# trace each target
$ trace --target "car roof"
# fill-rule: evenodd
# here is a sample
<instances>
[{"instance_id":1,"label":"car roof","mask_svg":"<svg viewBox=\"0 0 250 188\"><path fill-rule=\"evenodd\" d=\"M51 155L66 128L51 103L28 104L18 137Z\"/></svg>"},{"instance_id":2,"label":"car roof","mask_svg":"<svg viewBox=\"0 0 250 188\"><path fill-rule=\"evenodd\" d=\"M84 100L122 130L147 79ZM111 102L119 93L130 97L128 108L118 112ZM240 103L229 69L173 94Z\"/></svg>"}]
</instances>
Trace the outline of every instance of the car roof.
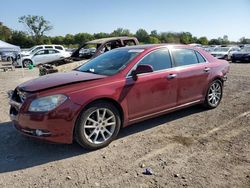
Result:
<instances>
[{"instance_id":1,"label":"car roof","mask_svg":"<svg viewBox=\"0 0 250 188\"><path fill-rule=\"evenodd\" d=\"M40 49L30 54L34 54L41 51L46 50L54 50L59 52L61 51L56 49L50 48L43 48L45 49Z\"/></svg>"},{"instance_id":2,"label":"car roof","mask_svg":"<svg viewBox=\"0 0 250 188\"><path fill-rule=\"evenodd\" d=\"M36 45L32 47L38 47L51 46L63 46L61 45L53 44L50 44L46 45Z\"/></svg>"},{"instance_id":3,"label":"car roof","mask_svg":"<svg viewBox=\"0 0 250 188\"><path fill-rule=\"evenodd\" d=\"M194 49L194 47L182 44L170 44L166 43L164 44L146 44L142 45L128 46L120 48L118 49L152 49L162 47L172 48L176 47L180 47Z\"/></svg>"},{"instance_id":4,"label":"car roof","mask_svg":"<svg viewBox=\"0 0 250 188\"><path fill-rule=\"evenodd\" d=\"M86 42L88 44L94 44L98 43L99 44L108 42L114 40L122 40L137 39L134 37L130 37L124 36L122 37L115 37L103 38L90 41Z\"/></svg>"}]
</instances>

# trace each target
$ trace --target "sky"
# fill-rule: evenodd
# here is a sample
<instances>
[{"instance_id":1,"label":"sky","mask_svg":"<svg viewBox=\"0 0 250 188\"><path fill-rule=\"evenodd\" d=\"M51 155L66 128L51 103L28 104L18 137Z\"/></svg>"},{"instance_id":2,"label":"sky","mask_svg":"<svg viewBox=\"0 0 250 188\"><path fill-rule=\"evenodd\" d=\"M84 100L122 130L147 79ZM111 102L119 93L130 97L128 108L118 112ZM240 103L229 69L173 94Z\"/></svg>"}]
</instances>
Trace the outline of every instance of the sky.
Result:
<instances>
[{"instance_id":1,"label":"sky","mask_svg":"<svg viewBox=\"0 0 250 188\"><path fill-rule=\"evenodd\" d=\"M189 32L198 37L205 36L209 39L221 37L226 34L230 40L238 41L241 37L250 38L250 0L42 0L38 1L32 0L0 0L0 21L12 29L25 31L25 26L18 22L18 17L29 14L42 16L53 24L53 29L46 34L52 36L71 34L82 32L92 33L105 32L109 33L118 28L127 28L134 34L140 27L149 32L153 30L160 32Z\"/></svg>"}]
</instances>

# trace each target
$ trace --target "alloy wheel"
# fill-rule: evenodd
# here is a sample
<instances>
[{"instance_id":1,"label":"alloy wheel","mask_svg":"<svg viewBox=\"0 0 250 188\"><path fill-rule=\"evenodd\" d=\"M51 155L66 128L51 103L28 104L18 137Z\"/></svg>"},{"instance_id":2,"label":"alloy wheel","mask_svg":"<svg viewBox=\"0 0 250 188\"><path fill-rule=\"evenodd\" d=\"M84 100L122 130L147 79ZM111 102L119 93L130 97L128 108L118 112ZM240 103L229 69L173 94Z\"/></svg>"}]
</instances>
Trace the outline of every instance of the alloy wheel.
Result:
<instances>
[{"instance_id":1,"label":"alloy wheel","mask_svg":"<svg viewBox=\"0 0 250 188\"><path fill-rule=\"evenodd\" d=\"M23 65L23 66L27 68L30 64L31 64L33 63L29 60L24 60Z\"/></svg>"},{"instance_id":2,"label":"alloy wheel","mask_svg":"<svg viewBox=\"0 0 250 188\"><path fill-rule=\"evenodd\" d=\"M221 99L222 93L222 89L220 83L216 82L215 82L210 86L208 94L208 102L211 106L215 106L214 107L218 105Z\"/></svg>"},{"instance_id":3,"label":"alloy wheel","mask_svg":"<svg viewBox=\"0 0 250 188\"><path fill-rule=\"evenodd\" d=\"M110 139L115 131L116 121L115 114L110 110L106 108L98 108L89 115L84 122L84 126L83 127L84 131L84 135L87 140L91 143L96 144L101 144L105 142Z\"/></svg>"}]
</instances>

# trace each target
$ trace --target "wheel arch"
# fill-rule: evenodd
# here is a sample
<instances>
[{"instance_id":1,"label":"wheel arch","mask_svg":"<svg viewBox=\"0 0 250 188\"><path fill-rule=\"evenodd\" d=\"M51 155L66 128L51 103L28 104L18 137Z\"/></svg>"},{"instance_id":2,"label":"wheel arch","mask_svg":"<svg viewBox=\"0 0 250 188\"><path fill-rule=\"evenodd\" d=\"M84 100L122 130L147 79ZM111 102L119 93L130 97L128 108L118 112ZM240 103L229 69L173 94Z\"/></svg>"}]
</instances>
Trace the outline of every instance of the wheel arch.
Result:
<instances>
[{"instance_id":1,"label":"wheel arch","mask_svg":"<svg viewBox=\"0 0 250 188\"><path fill-rule=\"evenodd\" d=\"M115 100L111 98L106 97L102 97L102 98L95 99L92 101L91 101L81 109L77 116L76 120L74 124L74 128L72 134L73 132L72 137L72 139L73 141L75 136L74 136L77 123L78 122L82 112L88 108L89 106L94 104L95 103L102 102L106 102L110 103L116 107L119 113L121 120L121 128L123 127L124 123L124 111L121 105Z\"/></svg>"},{"instance_id":2,"label":"wheel arch","mask_svg":"<svg viewBox=\"0 0 250 188\"><path fill-rule=\"evenodd\" d=\"M27 60L31 61L32 64L34 64L32 60L28 58L26 58L22 60L22 65L26 59Z\"/></svg>"},{"instance_id":3,"label":"wheel arch","mask_svg":"<svg viewBox=\"0 0 250 188\"><path fill-rule=\"evenodd\" d=\"M223 88L224 82L224 81L222 77L218 76L214 77L211 81L210 84L216 80L218 80L222 83L221 84Z\"/></svg>"},{"instance_id":4,"label":"wheel arch","mask_svg":"<svg viewBox=\"0 0 250 188\"><path fill-rule=\"evenodd\" d=\"M87 108L91 105L95 103L102 102L107 102L113 104L117 109L120 115L121 119L121 122L123 126L124 115L124 111L121 105L115 100L111 98L105 97L101 98L99 98L92 101L87 104L83 109L83 110Z\"/></svg>"}]
</instances>

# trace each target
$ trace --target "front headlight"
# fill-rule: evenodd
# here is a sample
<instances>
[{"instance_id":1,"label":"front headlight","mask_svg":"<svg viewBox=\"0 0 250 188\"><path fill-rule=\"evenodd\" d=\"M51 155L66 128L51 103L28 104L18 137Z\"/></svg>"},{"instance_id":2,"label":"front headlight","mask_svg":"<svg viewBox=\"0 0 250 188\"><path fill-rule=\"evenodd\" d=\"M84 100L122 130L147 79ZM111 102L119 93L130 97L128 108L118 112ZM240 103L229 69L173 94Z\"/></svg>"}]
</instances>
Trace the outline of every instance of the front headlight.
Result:
<instances>
[{"instance_id":1,"label":"front headlight","mask_svg":"<svg viewBox=\"0 0 250 188\"><path fill-rule=\"evenodd\" d=\"M67 98L65 95L59 94L57 95L55 95L43 97L36 99L32 101L29 107L29 111L32 112L45 112L50 111L54 109L64 102Z\"/></svg>"}]
</instances>

